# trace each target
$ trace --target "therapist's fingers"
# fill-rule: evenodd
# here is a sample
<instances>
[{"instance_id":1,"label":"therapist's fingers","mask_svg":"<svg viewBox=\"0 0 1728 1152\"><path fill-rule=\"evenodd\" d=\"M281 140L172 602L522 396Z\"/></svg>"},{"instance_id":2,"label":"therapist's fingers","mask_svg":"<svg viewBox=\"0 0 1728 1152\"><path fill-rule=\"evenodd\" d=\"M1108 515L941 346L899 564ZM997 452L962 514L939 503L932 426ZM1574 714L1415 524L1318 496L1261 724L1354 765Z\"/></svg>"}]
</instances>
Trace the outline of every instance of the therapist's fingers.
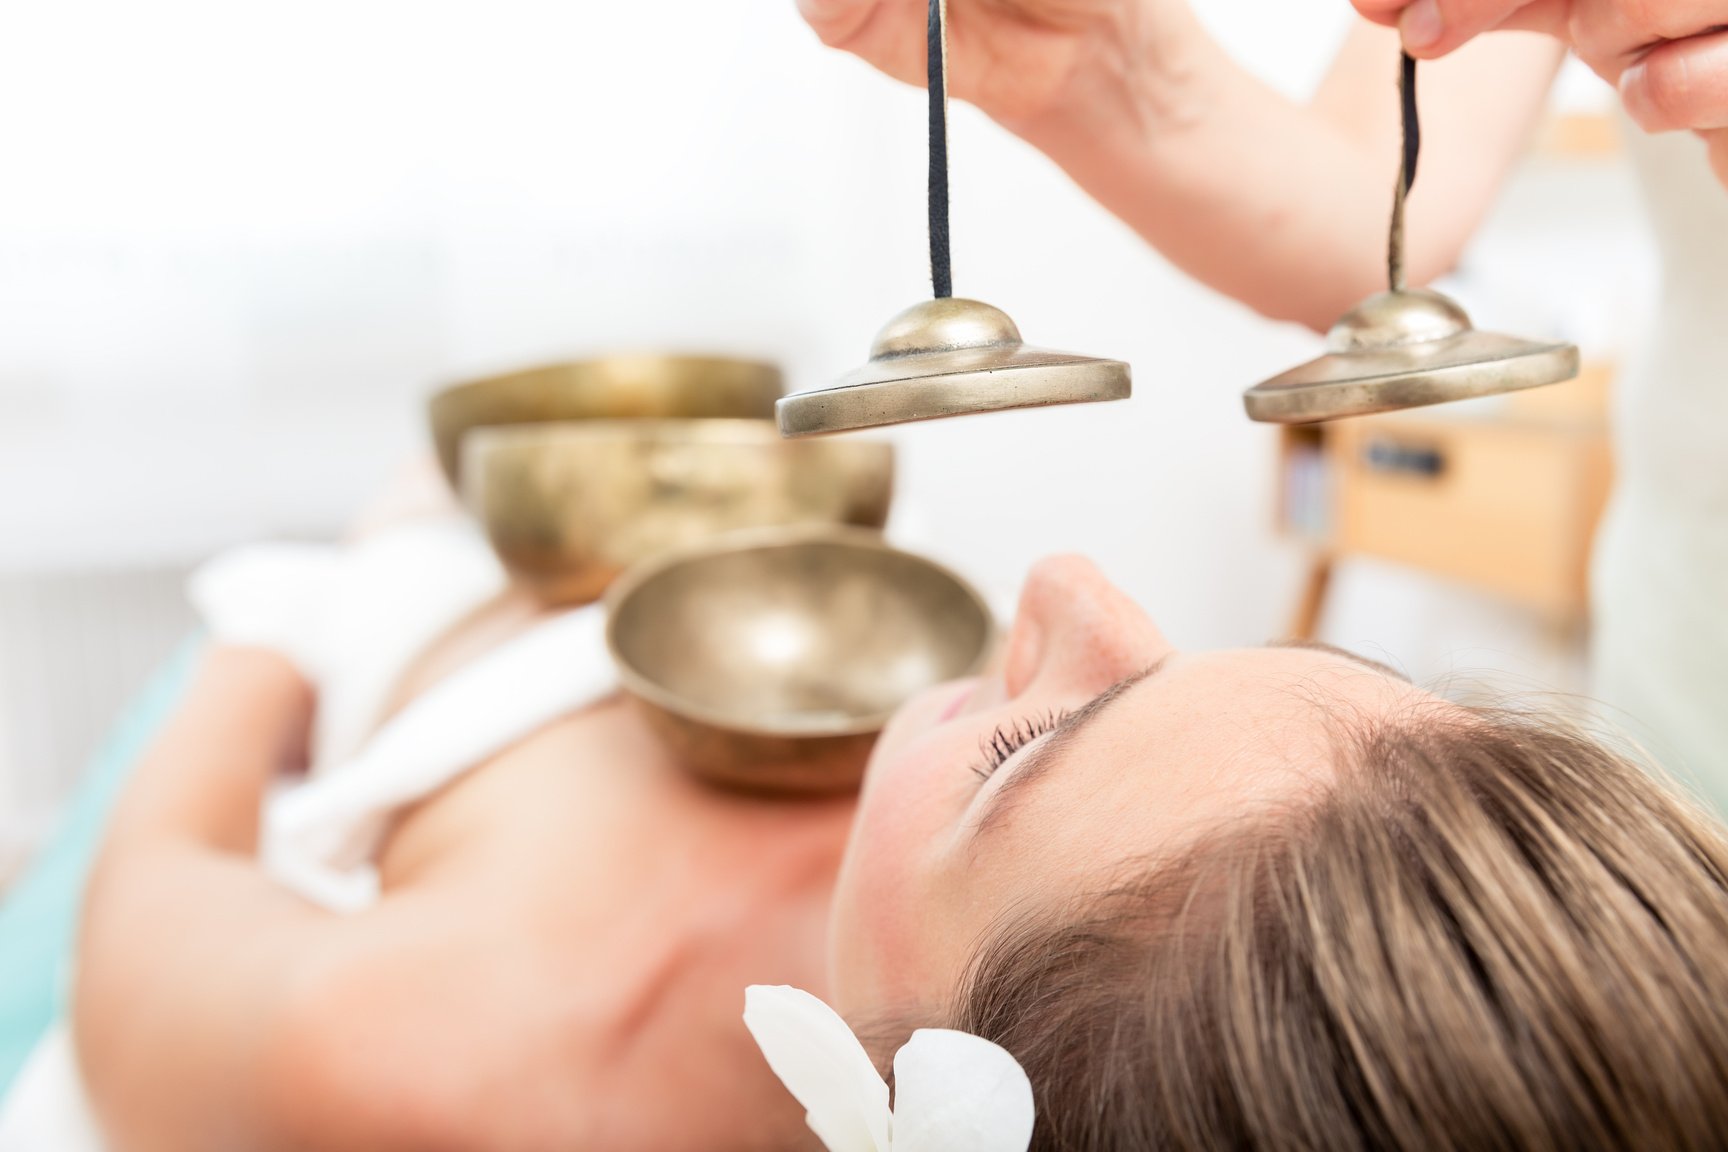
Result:
<instances>
[{"instance_id":1,"label":"therapist's fingers","mask_svg":"<svg viewBox=\"0 0 1728 1152\"><path fill-rule=\"evenodd\" d=\"M1722 0L1574 0L1580 24L1598 25L1606 34L1618 31L1628 38L1640 39L1645 43L1683 38L1703 33L1728 23L1728 5Z\"/></svg>"},{"instance_id":2,"label":"therapist's fingers","mask_svg":"<svg viewBox=\"0 0 1728 1152\"><path fill-rule=\"evenodd\" d=\"M798 11L826 45L838 47L855 38L862 27L873 15L877 6L874 0L796 0Z\"/></svg>"},{"instance_id":3,"label":"therapist's fingers","mask_svg":"<svg viewBox=\"0 0 1728 1152\"><path fill-rule=\"evenodd\" d=\"M1399 27L1407 51L1424 59L1446 55L1477 35L1490 30L1521 30L1538 31L1566 39L1570 0L1352 0L1360 14L1373 21Z\"/></svg>"},{"instance_id":4,"label":"therapist's fingers","mask_svg":"<svg viewBox=\"0 0 1728 1152\"><path fill-rule=\"evenodd\" d=\"M1411 4L1413 0L1352 0L1354 6L1363 17L1373 22L1387 26L1395 26L1403 9Z\"/></svg>"},{"instance_id":5,"label":"therapist's fingers","mask_svg":"<svg viewBox=\"0 0 1728 1152\"><path fill-rule=\"evenodd\" d=\"M1619 87L1629 115L1648 132L1662 132L1689 129L1701 131L1728 129L1728 30L1659 44L1621 74Z\"/></svg>"}]
</instances>

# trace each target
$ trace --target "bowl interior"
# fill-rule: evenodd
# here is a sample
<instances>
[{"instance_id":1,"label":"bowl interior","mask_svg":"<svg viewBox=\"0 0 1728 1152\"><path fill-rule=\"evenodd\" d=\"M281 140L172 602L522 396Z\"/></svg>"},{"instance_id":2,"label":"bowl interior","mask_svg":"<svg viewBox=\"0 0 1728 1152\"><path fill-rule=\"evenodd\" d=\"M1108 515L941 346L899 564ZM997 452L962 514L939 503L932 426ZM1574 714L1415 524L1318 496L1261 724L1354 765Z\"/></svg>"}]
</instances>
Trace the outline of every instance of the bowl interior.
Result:
<instances>
[{"instance_id":1,"label":"bowl interior","mask_svg":"<svg viewBox=\"0 0 1728 1152\"><path fill-rule=\"evenodd\" d=\"M955 575L928 561L870 539L809 538L790 542L716 550L668 562L621 591L613 606L610 626L613 649L629 688L673 712L739 730L794 735L871 731L910 695L977 670L987 652L993 629L987 609L976 593Z\"/></svg>"}]
</instances>

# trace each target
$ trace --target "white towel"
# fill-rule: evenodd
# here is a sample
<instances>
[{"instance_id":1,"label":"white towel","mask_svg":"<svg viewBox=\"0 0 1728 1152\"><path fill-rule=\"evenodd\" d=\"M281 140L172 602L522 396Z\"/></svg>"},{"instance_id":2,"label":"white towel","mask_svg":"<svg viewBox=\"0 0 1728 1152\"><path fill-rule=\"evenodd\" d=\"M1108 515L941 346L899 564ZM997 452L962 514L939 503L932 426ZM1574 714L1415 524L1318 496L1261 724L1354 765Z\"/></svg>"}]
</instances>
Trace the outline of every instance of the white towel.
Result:
<instances>
[{"instance_id":1,"label":"white towel","mask_svg":"<svg viewBox=\"0 0 1728 1152\"><path fill-rule=\"evenodd\" d=\"M201 566L188 581L187 595L214 638L225 643L271 648L293 662L318 689L319 700L314 735L313 774L351 758L376 726L390 694L414 660L448 630L507 589L507 576L476 527L464 518L451 516L414 519L346 546L269 543L232 549Z\"/></svg>"},{"instance_id":2,"label":"white towel","mask_svg":"<svg viewBox=\"0 0 1728 1152\"><path fill-rule=\"evenodd\" d=\"M275 796L265 810L262 856L267 869L281 881L315 903L346 912L363 908L377 899L377 876L371 861L395 814L550 722L609 694L616 681L605 649L603 609L595 605L557 615L436 685L381 729L350 762L329 767L305 785Z\"/></svg>"}]
</instances>

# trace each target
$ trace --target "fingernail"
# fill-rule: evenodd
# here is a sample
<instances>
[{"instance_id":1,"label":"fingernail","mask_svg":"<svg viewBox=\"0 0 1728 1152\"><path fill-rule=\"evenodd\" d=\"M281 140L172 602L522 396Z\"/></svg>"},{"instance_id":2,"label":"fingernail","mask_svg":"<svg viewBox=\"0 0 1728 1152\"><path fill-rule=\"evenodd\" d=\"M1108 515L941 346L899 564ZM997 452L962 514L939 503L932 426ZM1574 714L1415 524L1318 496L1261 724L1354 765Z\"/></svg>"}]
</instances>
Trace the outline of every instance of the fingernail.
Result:
<instances>
[{"instance_id":1,"label":"fingernail","mask_svg":"<svg viewBox=\"0 0 1728 1152\"><path fill-rule=\"evenodd\" d=\"M1656 111L1649 99L1646 82L1648 68L1647 63L1642 61L1626 69L1620 77L1619 90L1624 107L1632 120L1647 131L1655 130Z\"/></svg>"},{"instance_id":2,"label":"fingernail","mask_svg":"<svg viewBox=\"0 0 1728 1152\"><path fill-rule=\"evenodd\" d=\"M1400 31L1405 46L1415 51L1430 48L1440 41L1445 30L1438 0L1417 0L1403 11L1400 21Z\"/></svg>"}]
</instances>

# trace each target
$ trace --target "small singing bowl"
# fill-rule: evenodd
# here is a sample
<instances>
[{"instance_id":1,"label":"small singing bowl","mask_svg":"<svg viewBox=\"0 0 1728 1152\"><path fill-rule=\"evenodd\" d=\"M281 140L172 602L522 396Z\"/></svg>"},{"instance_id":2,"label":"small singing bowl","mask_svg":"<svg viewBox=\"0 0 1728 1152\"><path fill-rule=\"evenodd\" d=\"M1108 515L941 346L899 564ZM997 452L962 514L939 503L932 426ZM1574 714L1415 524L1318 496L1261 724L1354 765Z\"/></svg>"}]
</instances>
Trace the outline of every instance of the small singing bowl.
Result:
<instances>
[{"instance_id":1,"label":"small singing bowl","mask_svg":"<svg viewBox=\"0 0 1728 1152\"><path fill-rule=\"evenodd\" d=\"M624 689L680 763L711 784L759 793L830 794L856 789L877 735L897 707L923 689L980 671L989 653L995 629L986 603L968 583L939 564L889 546L874 532L828 528L756 533L723 539L632 569L609 592L608 643Z\"/></svg>"},{"instance_id":2,"label":"small singing bowl","mask_svg":"<svg viewBox=\"0 0 1728 1152\"><path fill-rule=\"evenodd\" d=\"M768 420L624 420L537 424L477 429L463 443L462 496L515 581L549 604L577 604L597 599L624 568L666 552L740 530L798 525L836 524L881 529L888 517L893 491L894 455L890 443L866 440L784 441Z\"/></svg>"},{"instance_id":3,"label":"small singing bowl","mask_svg":"<svg viewBox=\"0 0 1728 1152\"><path fill-rule=\"evenodd\" d=\"M773 419L775 402L785 390L781 369L769 363L721 357L674 355L621 355L555 364L455 385L433 395L427 407L439 461L453 489L458 487L461 460L460 445L467 433L477 428L559 421L595 419L714 418Z\"/></svg>"}]
</instances>

